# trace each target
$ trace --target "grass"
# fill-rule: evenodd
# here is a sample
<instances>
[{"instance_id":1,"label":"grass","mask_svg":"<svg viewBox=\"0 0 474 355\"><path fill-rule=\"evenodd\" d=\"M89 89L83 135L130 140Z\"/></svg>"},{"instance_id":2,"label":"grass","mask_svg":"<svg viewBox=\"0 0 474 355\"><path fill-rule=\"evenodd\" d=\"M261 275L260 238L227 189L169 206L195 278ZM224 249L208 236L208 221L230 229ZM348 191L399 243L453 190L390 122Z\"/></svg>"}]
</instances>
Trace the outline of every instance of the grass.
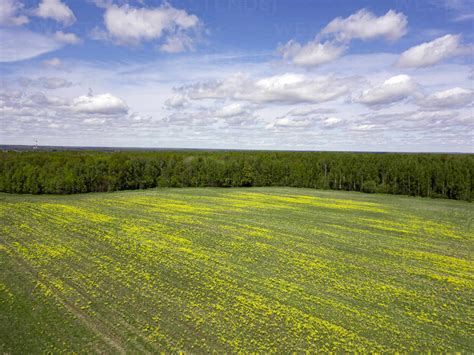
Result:
<instances>
[{"instance_id":1,"label":"grass","mask_svg":"<svg viewBox=\"0 0 474 355\"><path fill-rule=\"evenodd\" d=\"M0 195L0 353L77 352L142 352L171 351L204 352L270 351L283 352L308 350L329 351L472 351L474 272L473 205L468 202L289 188L255 188L229 189L195 188L191 189L165 189L65 196L38 196Z\"/></svg>"}]
</instances>

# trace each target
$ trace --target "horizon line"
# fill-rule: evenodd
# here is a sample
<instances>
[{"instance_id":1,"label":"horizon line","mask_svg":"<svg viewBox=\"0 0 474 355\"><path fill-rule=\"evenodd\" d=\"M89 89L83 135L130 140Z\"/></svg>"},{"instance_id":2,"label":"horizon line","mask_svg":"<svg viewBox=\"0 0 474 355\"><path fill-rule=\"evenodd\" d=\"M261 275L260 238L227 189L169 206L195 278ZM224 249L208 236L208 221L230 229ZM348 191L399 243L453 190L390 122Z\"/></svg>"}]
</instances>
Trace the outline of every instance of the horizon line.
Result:
<instances>
[{"instance_id":1,"label":"horizon line","mask_svg":"<svg viewBox=\"0 0 474 355\"><path fill-rule=\"evenodd\" d=\"M56 148L66 150L126 150L159 151L232 151L255 152L307 152L322 153L326 152L331 153L362 153L385 154L389 153L398 154L474 154L474 152L457 152L435 151L389 151L353 150L322 150L300 149L270 149L248 148L200 148L178 147L149 147L127 146L91 146L87 145L83 146L75 145L40 145L18 144L0 144L0 150L4 151L9 150L16 150L9 147L24 148L32 148L30 149L23 149L24 151L35 150L55 149Z\"/></svg>"}]
</instances>

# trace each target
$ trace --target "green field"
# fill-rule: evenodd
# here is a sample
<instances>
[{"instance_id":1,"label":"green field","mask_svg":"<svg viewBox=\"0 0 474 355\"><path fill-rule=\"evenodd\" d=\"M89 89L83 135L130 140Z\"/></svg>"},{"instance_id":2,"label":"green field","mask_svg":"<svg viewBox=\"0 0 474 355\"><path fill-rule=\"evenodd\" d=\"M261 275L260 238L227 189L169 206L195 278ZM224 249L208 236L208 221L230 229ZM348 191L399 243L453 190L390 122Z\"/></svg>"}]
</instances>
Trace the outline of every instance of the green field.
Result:
<instances>
[{"instance_id":1,"label":"green field","mask_svg":"<svg viewBox=\"0 0 474 355\"><path fill-rule=\"evenodd\" d=\"M307 350L332 351L455 351L472 352L474 276L473 205L467 202L290 188L185 188L58 196L27 196L0 194L0 353L77 352L146 352L167 351L204 352L271 351L282 352Z\"/></svg>"}]
</instances>

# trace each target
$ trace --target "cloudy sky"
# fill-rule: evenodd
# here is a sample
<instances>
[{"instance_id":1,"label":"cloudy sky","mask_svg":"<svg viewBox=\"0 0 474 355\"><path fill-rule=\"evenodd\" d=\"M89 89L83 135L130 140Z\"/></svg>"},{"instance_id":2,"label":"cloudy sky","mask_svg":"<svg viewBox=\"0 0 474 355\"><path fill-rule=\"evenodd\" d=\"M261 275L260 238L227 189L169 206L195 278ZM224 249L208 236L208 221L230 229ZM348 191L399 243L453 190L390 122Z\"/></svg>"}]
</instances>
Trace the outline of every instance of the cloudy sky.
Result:
<instances>
[{"instance_id":1,"label":"cloudy sky","mask_svg":"<svg viewBox=\"0 0 474 355\"><path fill-rule=\"evenodd\" d=\"M127 0L0 0L0 144L36 144L45 145L320 150L474 152L473 84L474 0L387 0L381 1L309 0Z\"/></svg>"}]
</instances>

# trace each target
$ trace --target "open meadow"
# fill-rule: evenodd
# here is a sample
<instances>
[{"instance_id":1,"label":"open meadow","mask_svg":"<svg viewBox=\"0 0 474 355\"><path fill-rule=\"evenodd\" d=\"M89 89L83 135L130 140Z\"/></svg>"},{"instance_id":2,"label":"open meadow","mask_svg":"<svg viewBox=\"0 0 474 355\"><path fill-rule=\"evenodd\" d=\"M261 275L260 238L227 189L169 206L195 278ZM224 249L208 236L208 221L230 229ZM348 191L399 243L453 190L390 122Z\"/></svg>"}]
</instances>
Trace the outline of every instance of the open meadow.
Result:
<instances>
[{"instance_id":1,"label":"open meadow","mask_svg":"<svg viewBox=\"0 0 474 355\"><path fill-rule=\"evenodd\" d=\"M473 204L464 201L294 188L170 188L61 196L51 195L0 195L0 353L79 352L120 352L141 353L161 351L217 352L355 351L459 351L472 353L474 271Z\"/></svg>"}]
</instances>

